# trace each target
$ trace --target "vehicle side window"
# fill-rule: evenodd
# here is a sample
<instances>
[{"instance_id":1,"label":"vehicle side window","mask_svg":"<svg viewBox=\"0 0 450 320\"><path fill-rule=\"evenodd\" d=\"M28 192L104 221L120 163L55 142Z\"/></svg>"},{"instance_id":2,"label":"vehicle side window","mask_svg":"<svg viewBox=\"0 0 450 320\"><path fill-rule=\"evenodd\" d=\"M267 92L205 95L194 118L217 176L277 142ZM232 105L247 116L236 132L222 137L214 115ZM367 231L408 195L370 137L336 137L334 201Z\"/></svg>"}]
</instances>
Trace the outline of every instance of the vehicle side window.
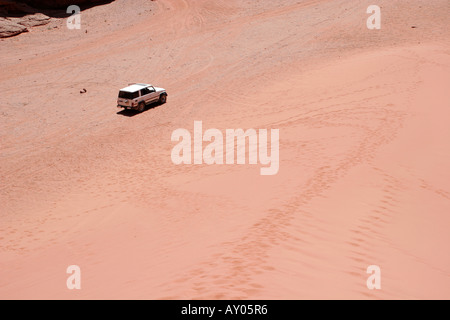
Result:
<instances>
[{"instance_id":1,"label":"vehicle side window","mask_svg":"<svg viewBox=\"0 0 450 320\"><path fill-rule=\"evenodd\" d=\"M152 86L148 88L149 90L149 92L155 92L156 91L153 86Z\"/></svg>"},{"instance_id":2,"label":"vehicle side window","mask_svg":"<svg viewBox=\"0 0 450 320\"><path fill-rule=\"evenodd\" d=\"M147 88L145 88L141 90L141 96L142 96L146 95L150 93L150 90Z\"/></svg>"}]
</instances>

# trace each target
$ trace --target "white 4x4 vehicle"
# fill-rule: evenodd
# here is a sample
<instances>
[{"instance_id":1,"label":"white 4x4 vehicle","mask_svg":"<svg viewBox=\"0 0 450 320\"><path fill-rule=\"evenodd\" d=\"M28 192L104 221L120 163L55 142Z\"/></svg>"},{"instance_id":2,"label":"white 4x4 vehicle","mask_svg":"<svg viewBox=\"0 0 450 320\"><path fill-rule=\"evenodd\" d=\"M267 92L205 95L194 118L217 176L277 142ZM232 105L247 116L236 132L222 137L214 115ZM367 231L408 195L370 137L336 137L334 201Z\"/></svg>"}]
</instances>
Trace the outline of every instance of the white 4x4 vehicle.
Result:
<instances>
[{"instance_id":1,"label":"white 4x4 vehicle","mask_svg":"<svg viewBox=\"0 0 450 320\"><path fill-rule=\"evenodd\" d=\"M136 110L140 112L144 111L146 105L150 103L157 102L164 104L167 100L167 94L165 89L153 86L149 84L132 84L127 87L120 90L117 103L119 108L130 109Z\"/></svg>"}]
</instances>

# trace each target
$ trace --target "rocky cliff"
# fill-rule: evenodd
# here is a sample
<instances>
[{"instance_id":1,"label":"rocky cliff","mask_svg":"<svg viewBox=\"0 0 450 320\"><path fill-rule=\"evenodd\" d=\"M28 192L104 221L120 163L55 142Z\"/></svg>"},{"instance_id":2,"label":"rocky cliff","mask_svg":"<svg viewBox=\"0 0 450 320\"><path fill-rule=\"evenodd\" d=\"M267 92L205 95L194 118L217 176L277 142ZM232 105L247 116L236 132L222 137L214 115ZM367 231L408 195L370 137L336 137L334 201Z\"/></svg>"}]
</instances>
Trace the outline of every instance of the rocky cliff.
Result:
<instances>
[{"instance_id":1,"label":"rocky cliff","mask_svg":"<svg viewBox=\"0 0 450 320\"><path fill-rule=\"evenodd\" d=\"M21 2L25 3L31 7L53 9L66 8L70 5L89 5L101 2L106 2L103 0L22 0Z\"/></svg>"},{"instance_id":2,"label":"rocky cliff","mask_svg":"<svg viewBox=\"0 0 450 320\"><path fill-rule=\"evenodd\" d=\"M4 38L14 36L28 31L29 28L35 26L44 25L50 22L50 17L44 14L53 15L50 13L55 12L55 9L65 9L70 5L91 6L112 1L98 0L24 0L20 1L4 0L0 0L0 38Z\"/></svg>"}]
</instances>

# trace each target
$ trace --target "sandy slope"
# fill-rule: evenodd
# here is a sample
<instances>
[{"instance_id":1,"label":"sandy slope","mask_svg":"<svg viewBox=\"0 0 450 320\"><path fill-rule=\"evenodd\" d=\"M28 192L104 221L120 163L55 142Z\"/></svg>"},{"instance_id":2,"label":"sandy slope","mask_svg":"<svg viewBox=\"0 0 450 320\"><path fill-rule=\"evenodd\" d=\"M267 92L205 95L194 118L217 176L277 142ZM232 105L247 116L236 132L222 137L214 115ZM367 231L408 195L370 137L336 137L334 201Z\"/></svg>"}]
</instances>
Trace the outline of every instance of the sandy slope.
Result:
<instances>
[{"instance_id":1,"label":"sandy slope","mask_svg":"<svg viewBox=\"0 0 450 320\"><path fill-rule=\"evenodd\" d=\"M83 12L82 31L68 31L61 20L16 38L0 41L0 161L0 298L446 298L450 298L450 256L447 249L450 205L449 101L450 65L447 24L448 1L378 1L384 13L381 31L368 31L365 25L367 1L250 1L120 0ZM259 176L259 166L174 166L170 159L172 131L180 127L192 130L194 120L202 120L205 128L280 128L280 173L274 177ZM116 91L128 82L152 82L169 90L169 103L132 117L115 112ZM66 268L73 263L82 268L82 291L66 290ZM382 291L368 291L366 267L373 264L382 268Z\"/></svg>"}]
</instances>

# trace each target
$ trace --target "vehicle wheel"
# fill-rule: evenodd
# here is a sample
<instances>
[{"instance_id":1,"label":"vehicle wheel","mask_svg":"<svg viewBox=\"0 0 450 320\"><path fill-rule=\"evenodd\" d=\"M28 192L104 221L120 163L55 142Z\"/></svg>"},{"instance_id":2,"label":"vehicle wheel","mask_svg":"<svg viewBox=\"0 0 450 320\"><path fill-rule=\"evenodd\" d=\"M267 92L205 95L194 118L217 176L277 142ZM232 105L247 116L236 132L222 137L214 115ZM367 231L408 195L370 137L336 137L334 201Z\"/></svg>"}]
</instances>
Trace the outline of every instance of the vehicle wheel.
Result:
<instances>
[{"instance_id":1,"label":"vehicle wheel","mask_svg":"<svg viewBox=\"0 0 450 320\"><path fill-rule=\"evenodd\" d=\"M141 101L143 102L140 102L138 105L138 109L137 107L138 112L143 112L145 109L145 102Z\"/></svg>"},{"instance_id":2,"label":"vehicle wheel","mask_svg":"<svg viewBox=\"0 0 450 320\"><path fill-rule=\"evenodd\" d=\"M162 94L160 97L159 102L162 104L166 103L167 99L167 95L166 94Z\"/></svg>"}]
</instances>

